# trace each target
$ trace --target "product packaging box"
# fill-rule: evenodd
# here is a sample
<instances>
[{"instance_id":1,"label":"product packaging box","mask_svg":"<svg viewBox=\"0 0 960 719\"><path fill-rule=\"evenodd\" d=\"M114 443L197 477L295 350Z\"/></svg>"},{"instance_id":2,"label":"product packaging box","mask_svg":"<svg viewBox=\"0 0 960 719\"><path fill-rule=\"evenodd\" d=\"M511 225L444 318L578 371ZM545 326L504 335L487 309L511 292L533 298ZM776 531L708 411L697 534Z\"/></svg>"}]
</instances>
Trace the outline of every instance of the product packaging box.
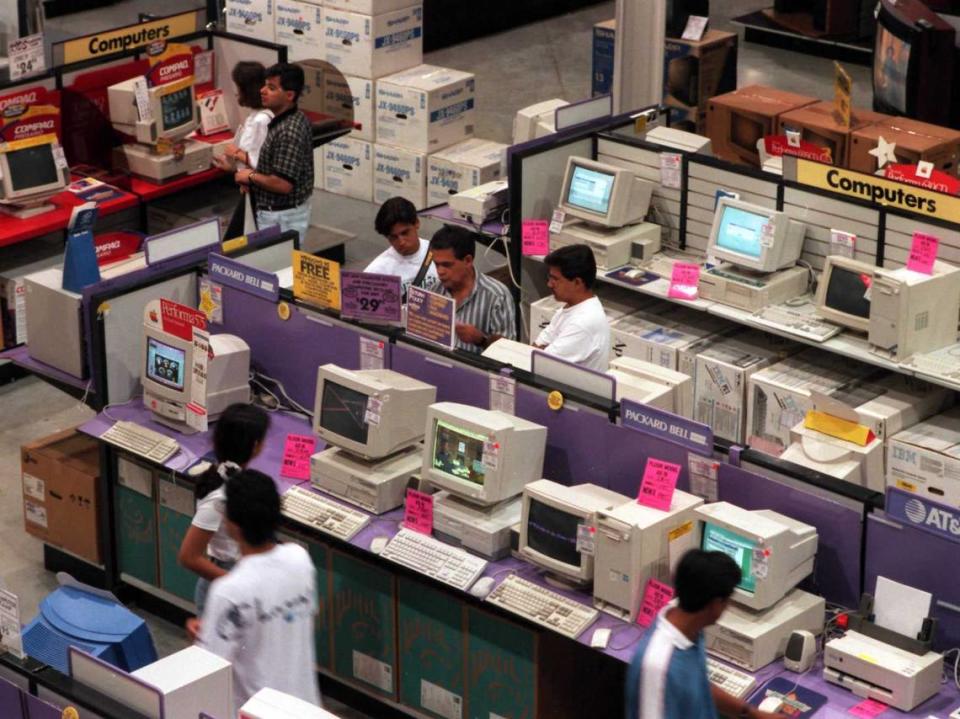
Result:
<instances>
[{"instance_id":1,"label":"product packaging box","mask_svg":"<svg viewBox=\"0 0 960 719\"><path fill-rule=\"evenodd\" d=\"M612 92L612 81L614 65L616 25L615 18L597 23L593 27L592 54L592 74L591 83L593 96L608 94Z\"/></svg>"},{"instance_id":2,"label":"product packaging box","mask_svg":"<svg viewBox=\"0 0 960 719\"><path fill-rule=\"evenodd\" d=\"M21 446L22 487L25 531L50 545L64 550L95 564L101 561L98 518L100 495L99 479L100 469L99 444L96 440L73 429L68 429Z\"/></svg>"},{"instance_id":3,"label":"product packaging box","mask_svg":"<svg viewBox=\"0 0 960 719\"><path fill-rule=\"evenodd\" d=\"M800 140L830 150L831 164L842 167L848 167L850 156L850 141L851 133L867 125L883 120L888 117L880 113L858 109L852 111L850 128L844 127L834 115L834 102L822 101L780 115L777 134L784 135L787 130L800 131Z\"/></svg>"},{"instance_id":4,"label":"product packaging box","mask_svg":"<svg viewBox=\"0 0 960 719\"><path fill-rule=\"evenodd\" d=\"M324 105L326 114L342 119L351 119L362 127L351 131L350 137L371 142L375 141L375 116L374 107L375 97L373 80L352 76L337 76L329 75L325 78L324 91Z\"/></svg>"},{"instance_id":5,"label":"product packaging box","mask_svg":"<svg viewBox=\"0 0 960 719\"><path fill-rule=\"evenodd\" d=\"M323 146L324 154L324 189L329 192L348 196L359 200L372 201L373 191L373 146L370 142L344 137L327 143Z\"/></svg>"},{"instance_id":6,"label":"product packaging box","mask_svg":"<svg viewBox=\"0 0 960 719\"><path fill-rule=\"evenodd\" d=\"M313 149L314 161L314 189L318 189L323 190L325 186L325 173L324 168L325 162L324 158L325 144Z\"/></svg>"},{"instance_id":7,"label":"product packaging box","mask_svg":"<svg viewBox=\"0 0 960 719\"><path fill-rule=\"evenodd\" d=\"M392 197L399 196L408 199L419 210L427 207L426 176L427 155L416 151L378 143L374 144L373 197L375 203L380 204Z\"/></svg>"},{"instance_id":8,"label":"product packaging box","mask_svg":"<svg viewBox=\"0 0 960 719\"><path fill-rule=\"evenodd\" d=\"M418 65L422 62L423 9L421 4L411 6L371 16L325 6L323 10L324 39L324 59L344 74L374 79Z\"/></svg>"},{"instance_id":9,"label":"product packaging box","mask_svg":"<svg viewBox=\"0 0 960 719\"><path fill-rule=\"evenodd\" d=\"M697 41L669 38L665 41L664 76L664 104L670 107L671 127L704 135L706 128L706 106L709 99L717 95L733 91L737 84L737 70L738 38L737 34L710 29Z\"/></svg>"},{"instance_id":10,"label":"product packaging box","mask_svg":"<svg viewBox=\"0 0 960 719\"><path fill-rule=\"evenodd\" d=\"M736 443L743 443L745 436L747 409L747 390L749 378L756 372L777 362L799 350L799 346L787 340L754 330L739 333L734 337L717 337L704 341L703 346L696 350L694 393L694 419L713 428L715 436Z\"/></svg>"},{"instance_id":11,"label":"product packaging box","mask_svg":"<svg viewBox=\"0 0 960 719\"><path fill-rule=\"evenodd\" d=\"M286 45L288 49L288 61L293 62L303 60L320 58L323 53L324 36L323 29L323 6L299 0L277 0L274 10L275 22L275 42Z\"/></svg>"},{"instance_id":12,"label":"product packaging box","mask_svg":"<svg viewBox=\"0 0 960 719\"><path fill-rule=\"evenodd\" d=\"M899 164L915 165L921 160L933 163L936 168L952 175L957 175L960 156L960 131L934 125L903 117L891 117L886 120L871 124L854 131L851 135L849 168L856 171L872 174L878 170L877 158L868 152L876 147L880 136L887 142L897 144L894 151Z\"/></svg>"},{"instance_id":13,"label":"product packaging box","mask_svg":"<svg viewBox=\"0 0 960 719\"><path fill-rule=\"evenodd\" d=\"M960 408L954 408L946 412L932 417L890 437L887 442L887 457L886 486L914 493L930 500L955 507L960 507Z\"/></svg>"},{"instance_id":14,"label":"product packaging box","mask_svg":"<svg viewBox=\"0 0 960 719\"><path fill-rule=\"evenodd\" d=\"M759 166L759 155L756 143L766 136L776 133L780 116L785 113L817 102L817 98L787 92L759 85L752 85L712 98L707 102L706 133L710 138L714 156L736 163Z\"/></svg>"},{"instance_id":15,"label":"product packaging box","mask_svg":"<svg viewBox=\"0 0 960 719\"><path fill-rule=\"evenodd\" d=\"M274 0L225 0L226 31L231 33L242 35L269 42L275 42Z\"/></svg>"},{"instance_id":16,"label":"product packaging box","mask_svg":"<svg viewBox=\"0 0 960 719\"><path fill-rule=\"evenodd\" d=\"M376 131L377 142L406 148L426 153L431 153L472 137L475 124L475 79L474 74L430 65L420 65L411 69L382 78L377 83Z\"/></svg>"},{"instance_id":17,"label":"product packaging box","mask_svg":"<svg viewBox=\"0 0 960 719\"><path fill-rule=\"evenodd\" d=\"M450 196L506 176L505 167L507 145L491 141L476 138L462 142L430 155L428 159L428 206L448 203Z\"/></svg>"},{"instance_id":18,"label":"product packaging box","mask_svg":"<svg viewBox=\"0 0 960 719\"><path fill-rule=\"evenodd\" d=\"M323 4L330 8L334 8L371 16L402 9L409 6L409 0L323 0Z\"/></svg>"}]
</instances>

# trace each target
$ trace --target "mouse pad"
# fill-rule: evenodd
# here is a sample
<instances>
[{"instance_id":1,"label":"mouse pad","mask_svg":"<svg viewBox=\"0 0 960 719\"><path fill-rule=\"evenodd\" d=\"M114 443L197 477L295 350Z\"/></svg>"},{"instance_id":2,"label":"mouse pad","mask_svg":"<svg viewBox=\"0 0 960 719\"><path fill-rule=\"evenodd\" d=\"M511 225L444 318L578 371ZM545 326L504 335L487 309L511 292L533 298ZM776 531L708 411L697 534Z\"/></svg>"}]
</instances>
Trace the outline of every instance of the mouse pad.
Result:
<instances>
[{"instance_id":1,"label":"mouse pad","mask_svg":"<svg viewBox=\"0 0 960 719\"><path fill-rule=\"evenodd\" d=\"M789 677L776 677L754 693L749 702L752 706L759 706L762 700L771 694L780 697L784 702L779 711L787 716L797 719L805 719L812 716L827 703L827 697L802 686L796 686L796 679Z\"/></svg>"},{"instance_id":2,"label":"mouse pad","mask_svg":"<svg viewBox=\"0 0 960 719\"><path fill-rule=\"evenodd\" d=\"M636 286L641 286L660 279L658 275L648 272L642 272L635 277L628 276L627 273L638 269L629 265L606 273L605 276L609 278Z\"/></svg>"}]
</instances>

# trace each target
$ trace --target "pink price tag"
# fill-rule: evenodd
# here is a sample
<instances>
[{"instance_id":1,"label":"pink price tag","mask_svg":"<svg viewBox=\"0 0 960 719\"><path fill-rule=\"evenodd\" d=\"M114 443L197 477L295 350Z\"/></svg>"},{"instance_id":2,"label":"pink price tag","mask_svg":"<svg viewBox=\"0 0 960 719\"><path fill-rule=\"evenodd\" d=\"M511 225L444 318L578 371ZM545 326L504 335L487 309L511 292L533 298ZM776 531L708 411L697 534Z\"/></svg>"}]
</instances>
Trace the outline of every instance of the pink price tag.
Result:
<instances>
[{"instance_id":1,"label":"pink price tag","mask_svg":"<svg viewBox=\"0 0 960 719\"><path fill-rule=\"evenodd\" d=\"M637 498L638 503L647 506L664 511L669 510L673 494L681 468L679 465L652 458L648 458Z\"/></svg>"},{"instance_id":2,"label":"pink price tag","mask_svg":"<svg viewBox=\"0 0 960 719\"><path fill-rule=\"evenodd\" d=\"M678 262L674 264L671 277L668 297L689 300L694 300L698 298L698 285L701 268L699 264L685 263Z\"/></svg>"},{"instance_id":3,"label":"pink price tag","mask_svg":"<svg viewBox=\"0 0 960 719\"><path fill-rule=\"evenodd\" d=\"M651 577L646 584L641 605L636 620L637 624L645 628L649 627L653 622L661 608L667 604L673 597L674 591L671 587Z\"/></svg>"},{"instance_id":4,"label":"pink price tag","mask_svg":"<svg viewBox=\"0 0 960 719\"><path fill-rule=\"evenodd\" d=\"M433 496L413 489L408 489L406 494L404 520L403 525L407 528L428 535L432 534L433 528Z\"/></svg>"},{"instance_id":5,"label":"pink price tag","mask_svg":"<svg viewBox=\"0 0 960 719\"><path fill-rule=\"evenodd\" d=\"M913 233L911 249L908 258L907 265L907 269L929 275L933 275L933 267L938 255L939 240L936 237L920 233Z\"/></svg>"},{"instance_id":6,"label":"pink price tag","mask_svg":"<svg viewBox=\"0 0 960 719\"><path fill-rule=\"evenodd\" d=\"M533 255L539 256L549 254L549 222L544 220L524 220L522 223L522 253L524 256Z\"/></svg>"},{"instance_id":7,"label":"pink price tag","mask_svg":"<svg viewBox=\"0 0 960 719\"><path fill-rule=\"evenodd\" d=\"M889 707L882 703L872 699L868 699L850 708L847 713L855 717L859 717L862 719L870 719L879 715L886 711Z\"/></svg>"},{"instance_id":8,"label":"pink price tag","mask_svg":"<svg viewBox=\"0 0 960 719\"><path fill-rule=\"evenodd\" d=\"M310 478L310 458L314 451L316 438L313 436L289 434L286 439L281 467L280 476L301 480Z\"/></svg>"}]
</instances>

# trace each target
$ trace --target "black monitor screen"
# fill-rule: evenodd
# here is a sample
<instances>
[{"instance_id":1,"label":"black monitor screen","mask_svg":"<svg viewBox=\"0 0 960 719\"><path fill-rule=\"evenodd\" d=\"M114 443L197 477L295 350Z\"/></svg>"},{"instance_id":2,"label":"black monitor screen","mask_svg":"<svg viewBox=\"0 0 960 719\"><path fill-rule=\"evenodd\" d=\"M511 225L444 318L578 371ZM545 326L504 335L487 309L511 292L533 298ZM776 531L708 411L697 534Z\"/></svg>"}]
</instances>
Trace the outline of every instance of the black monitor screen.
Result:
<instances>
[{"instance_id":1,"label":"black monitor screen","mask_svg":"<svg viewBox=\"0 0 960 719\"><path fill-rule=\"evenodd\" d=\"M826 306L830 308L845 314L867 319L870 314L870 302L868 293L873 279L870 275L854 271L838 266L833 266L829 279L826 295Z\"/></svg>"},{"instance_id":2,"label":"black monitor screen","mask_svg":"<svg viewBox=\"0 0 960 719\"><path fill-rule=\"evenodd\" d=\"M9 170L11 182L14 191L26 190L35 187L40 187L58 182L59 176L53 153L53 145L48 143L5 153Z\"/></svg>"},{"instance_id":3,"label":"black monitor screen","mask_svg":"<svg viewBox=\"0 0 960 719\"><path fill-rule=\"evenodd\" d=\"M535 552L572 567L581 567L581 557L576 547L577 541L578 526L584 522L582 518L550 506L531 497L529 501L529 507L527 527L527 546Z\"/></svg>"},{"instance_id":4,"label":"black monitor screen","mask_svg":"<svg viewBox=\"0 0 960 719\"><path fill-rule=\"evenodd\" d=\"M164 132L173 130L192 120L193 116L193 105L191 88L187 87L165 95L161 97L162 127Z\"/></svg>"},{"instance_id":5,"label":"black monitor screen","mask_svg":"<svg viewBox=\"0 0 960 719\"><path fill-rule=\"evenodd\" d=\"M368 425L365 419L368 398L365 394L324 379L324 384L321 402L320 426L324 429L351 441L363 444L367 444Z\"/></svg>"}]
</instances>

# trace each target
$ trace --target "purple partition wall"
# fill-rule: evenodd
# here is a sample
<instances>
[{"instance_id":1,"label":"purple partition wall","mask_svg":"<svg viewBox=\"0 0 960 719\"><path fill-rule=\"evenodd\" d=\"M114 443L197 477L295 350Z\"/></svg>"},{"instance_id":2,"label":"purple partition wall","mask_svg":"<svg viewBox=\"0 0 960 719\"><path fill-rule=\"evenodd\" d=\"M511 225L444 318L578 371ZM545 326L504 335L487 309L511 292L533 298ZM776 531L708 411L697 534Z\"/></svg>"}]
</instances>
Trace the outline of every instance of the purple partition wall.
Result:
<instances>
[{"instance_id":1,"label":"purple partition wall","mask_svg":"<svg viewBox=\"0 0 960 719\"><path fill-rule=\"evenodd\" d=\"M391 347L391 368L400 373L437 386L437 401L453 402L470 405L481 408L489 408L489 373L479 369L463 365L447 357L400 342Z\"/></svg>"},{"instance_id":2,"label":"purple partition wall","mask_svg":"<svg viewBox=\"0 0 960 719\"><path fill-rule=\"evenodd\" d=\"M62 710L53 705L34 696L28 694L24 694L25 702L27 710L25 716L31 719L61 719L62 715Z\"/></svg>"},{"instance_id":3,"label":"purple partition wall","mask_svg":"<svg viewBox=\"0 0 960 719\"><path fill-rule=\"evenodd\" d=\"M276 304L236 289L224 286L222 295L223 319L222 325L211 325L211 331L234 334L245 340L250 346L253 367L267 375L282 382L291 397L308 408L313 408L316 383L316 367L326 363L334 363L349 369L360 369L360 351L359 338L366 335L358 328L346 327L327 318L308 319L307 315L293 307L289 320L283 320L278 316ZM384 336L385 367L390 368L390 345Z\"/></svg>"},{"instance_id":4,"label":"purple partition wall","mask_svg":"<svg viewBox=\"0 0 960 719\"><path fill-rule=\"evenodd\" d=\"M23 719L22 693L20 688L12 683L0 677L0 719Z\"/></svg>"},{"instance_id":5,"label":"purple partition wall","mask_svg":"<svg viewBox=\"0 0 960 719\"><path fill-rule=\"evenodd\" d=\"M874 593L877 577L882 576L933 594L933 615L939 621L934 648L940 650L960 646L960 584L955 573L960 544L910 526L879 516L870 516L867 521L866 556L864 571L864 591Z\"/></svg>"},{"instance_id":6,"label":"purple partition wall","mask_svg":"<svg viewBox=\"0 0 960 719\"><path fill-rule=\"evenodd\" d=\"M815 527L818 532L818 550L813 578L814 590L829 601L856 608L860 598L863 525L864 512L842 503L728 464L721 464L718 473L718 499L748 509L770 509Z\"/></svg>"}]
</instances>

